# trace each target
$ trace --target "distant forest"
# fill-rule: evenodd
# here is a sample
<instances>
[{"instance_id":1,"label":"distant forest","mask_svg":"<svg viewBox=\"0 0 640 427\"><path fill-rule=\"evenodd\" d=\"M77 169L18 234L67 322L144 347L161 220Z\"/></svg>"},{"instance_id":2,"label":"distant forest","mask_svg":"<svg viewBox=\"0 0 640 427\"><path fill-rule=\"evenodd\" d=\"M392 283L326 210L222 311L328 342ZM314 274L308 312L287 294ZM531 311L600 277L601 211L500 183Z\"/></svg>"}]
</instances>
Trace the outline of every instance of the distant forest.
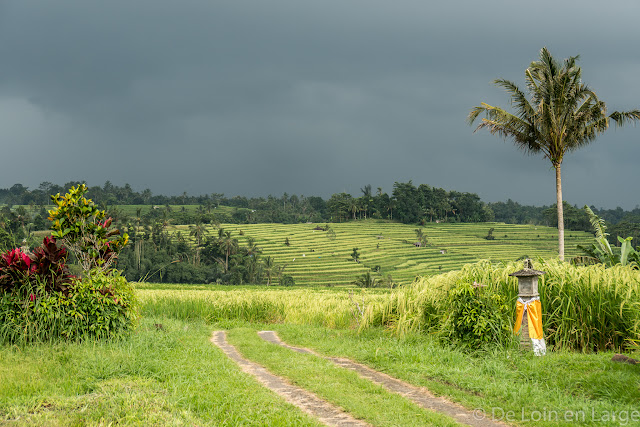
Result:
<instances>
[{"instance_id":1,"label":"distant forest","mask_svg":"<svg viewBox=\"0 0 640 427\"><path fill-rule=\"evenodd\" d=\"M284 194L278 197L274 196L248 198L243 196L228 197L221 193L194 196L186 193L170 196L153 194L151 190L136 191L128 184L117 186L108 181L102 186L89 187L88 195L121 224L139 223L148 224L169 219L172 224L249 223L268 223L341 222L369 218L388 219L403 223L418 224L430 222L482 222L493 221L506 223L557 226L555 205L538 207L519 204L511 200L493 203L482 202L478 194L446 190L425 184L415 185L410 181L405 183L394 182L392 194L388 194L379 187L374 191L371 185L365 185L356 196L345 193L336 193L326 200L319 196L303 196ZM50 195L59 193L63 194L72 186L82 184L81 180L60 185L45 181L33 190L19 183L0 190L0 228L24 226L26 221L34 231L48 228L46 207L50 202ZM607 222L608 231L616 244L615 236L632 236L637 240L640 234L640 206L628 212L619 207L615 209L598 209L592 205L592 210ZM570 230L593 231L583 208L565 202L565 227ZM144 210L121 209L129 205L152 206ZM195 209L184 209L188 205L195 206Z\"/></svg>"}]
</instances>

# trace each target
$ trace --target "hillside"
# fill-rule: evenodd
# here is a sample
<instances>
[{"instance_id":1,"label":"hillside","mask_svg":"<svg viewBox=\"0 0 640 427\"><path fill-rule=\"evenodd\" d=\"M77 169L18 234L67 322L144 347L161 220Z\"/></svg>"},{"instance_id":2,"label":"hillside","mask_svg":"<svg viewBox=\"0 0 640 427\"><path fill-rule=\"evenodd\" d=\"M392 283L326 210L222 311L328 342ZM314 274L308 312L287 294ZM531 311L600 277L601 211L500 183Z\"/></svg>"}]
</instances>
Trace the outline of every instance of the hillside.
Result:
<instances>
[{"instance_id":1,"label":"hillside","mask_svg":"<svg viewBox=\"0 0 640 427\"><path fill-rule=\"evenodd\" d=\"M495 223L430 223L422 227L400 224L382 220L364 220L351 222L329 224L336 237L332 239L328 232L314 229L318 224L221 224L224 229L232 232L242 245L251 236L262 250L262 256L271 256L279 265L286 265L285 273L293 276L297 285L343 285L351 283L360 275L379 266L378 279L391 275L395 283L406 284L412 282L416 276L426 275L458 269L463 265L482 259L501 261L515 260L524 256L549 258L557 255L557 230L549 227ZM577 255L576 244L587 244L593 239L590 233L571 231L566 233L565 240L568 258ZM422 229L428 243L425 247L415 247L417 227ZM189 226L170 226L169 231L181 231L183 235L188 236ZM355 247L359 248L360 263L354 262L350 256ZM485 239L490 228L494 228L494 241ZM210 225L206 227L207 234L215 235L218 231ZM285 245L285 239L289 240L289 246Z\"/></svg>"}]
</instances>

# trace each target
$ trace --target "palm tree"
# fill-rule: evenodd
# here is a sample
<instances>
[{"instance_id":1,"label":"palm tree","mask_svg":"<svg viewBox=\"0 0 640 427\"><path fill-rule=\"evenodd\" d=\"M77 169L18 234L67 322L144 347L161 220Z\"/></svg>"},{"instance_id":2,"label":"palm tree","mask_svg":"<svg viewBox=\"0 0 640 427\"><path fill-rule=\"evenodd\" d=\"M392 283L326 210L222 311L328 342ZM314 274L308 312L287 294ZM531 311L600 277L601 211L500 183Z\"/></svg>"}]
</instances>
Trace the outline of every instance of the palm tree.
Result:
<instances>
[{"instance_id":1,"label":"palm tree","mask_svg":"<svg viewBox=\"0 0 640 427\"><path fill-rule=\"evenodd\" d=\"M255 240L255 238L251 237L247 237L247 246L245 247L246 253L248 256L253 257L258 257L262 251L262 249L256 245Z\"/></svg>"},{"instance_id":2,"label":"palm tree","mask_svg":"<svg viewBox=\"0 0 640 427\"><path fill-rule=\"evenodd\" d=\"M426 209L425 208L424 213L430 217L430 222L433 222L433 217L436 213L436 210L432 207L430 207Z\"/></svg>"},{"instance_id":3,"label":"palm tree","mask_svg":"<svg viewBox=\"0 0 640 427\"><path fill-rule=\"evenodd\" d=\"M473 108L468 117L468 121L471 125L483 112L485 116L476 129L486 128L493 134L512 139L517 147L531 154L541 153L550 161L556 172L556 186L559 244L559 258L564 261L564 228L561 177L561 166L565 154L587 145L608 128L610 118L618 125L640 120L640 110L636 110L607 114L605 103L599 100L595 93L581 81L581 68L576 66L577 56L568 58L561 64L554 59L546 47L541 50L538 61L533 61L525 72L526 86L526 94L511 81L500 79L493 81L496 85L505 89L511 96L511 102L515 110L514 115L501 108L484 103Z\"/></svg>"},{"instance_id":4,"label":"palm tree","mask_svg":"<svg viewBox=\"0 0 640 427\"><path fill-rule=\"evenodd\" d=\"M365 215L365 220L367 218L368 210L370 205L373 201L372 194L372 188L370 184L366 185L365 186L365 187L360 189L360 190L363 194L364 195L360 197L360 204L363 210Z\"/></svg>"},{"instance_id":5,"label":"palm tree","mask_svg":"<svg viewBox=\"0 0 640 427\"><path fill-rule=\"evenodd\" d=\"M349 210L350 212L351 210L354 221L356 218L356 212L358 212L359 208L358 199L356 199L354 198L349 200Z\"/></svg>"},{"instance_id":6,"label":"palm tree","mask_svg":"<svg viewBox=\"0 0 640 427\"><path fill-rule=\"evenodd\" d=\"M271 278L274 272L275 266L273 258L269 256L267 256L267 257L263 259L263 265L264 271L267 277L267 285L268 287L271 283Z\"/></svg>"},{"instance_id":7,"label":"palm tree","mask_svg":"<svg viewBox=\"0 0 640 427\"><path fill-rule=\"evenodd\" d=\"M393 220L393 210L396 206L396 202L394 199L390 199L387 208L387 210L390 214L389 218L391 219L389 220Z\"/></svg>"},{"instance_id":8,"label":"palm tree","mask_svg":"<svg viewBox=\"0 0 640 427\"><path fill-rule=\"evenodd\" d=\"M218 243L225 253L225 257L223 265L225 275L229 270L229 258L239 247L237 239L231 237L231 232L225 231L222 227L218 231Z\"/></svg>"},{"instance_id":9,"label":"palm tree","mask_svg":"<svg viewBox=\"0 0 640 427\"><path fill-rule=\"evenodd\" d=\"M425 237L423 229L415 229L416 236L417 240L417 242L416 246L423 247L421 246L426 246L427 242L426 235Z\"/></svg>"},{"instance_id":10,"label":"palm tree","mask_svg":"<svg viewBox=\"0 0 640 427\"><path fill-rule=\"evenodd\" d=\"M194 264L198 266L200 263L200 251L202 248L203 239L205 234L205 228L202 223L199 222L189 227L190 231L190 236L194 237L196 245L195 251Z\"/></svg>"},{"instance_id":11,"label":"palm tree","mask_svg":"<svg viewBox=\"0 0 640 427\"><path fill-rule=\"evenodd\" d=\"M367 288L373 288L377 287L379 280L372 276L370 271L367 271L366 273L361 276L358 277L353 283L358 286L360 287Z\"/></svg>"}]
</instances>

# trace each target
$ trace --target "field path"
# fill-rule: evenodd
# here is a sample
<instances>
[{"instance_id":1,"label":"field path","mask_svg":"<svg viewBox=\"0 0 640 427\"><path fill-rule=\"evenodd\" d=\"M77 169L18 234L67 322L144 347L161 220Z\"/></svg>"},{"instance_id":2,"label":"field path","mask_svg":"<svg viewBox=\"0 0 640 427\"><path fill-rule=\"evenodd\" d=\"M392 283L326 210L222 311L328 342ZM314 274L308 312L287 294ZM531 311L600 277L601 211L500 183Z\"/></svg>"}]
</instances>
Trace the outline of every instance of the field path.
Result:
<instances>
[{"instance_id":1,"label":"field path","mask_svg":"<svg viewBox=\"0 0 640 427\"><path fill-rule=\"evenodd\" d=\"M211 340L218 347L231 359L239 365L243 371L251 375L268 388L272 390L282 397L288 402L298 407L305 412L315 417L323 423L330 426L369 426L369 424L354 418L349 414L323 400L314 394L288 383L282 378L272 374L260 365L246 359L231 345L226 341L226 333L223 331L214 331Z\"/></svg>"},{"instance_id":2,"label":"field path","mask_svg":"<svg viewBox=\"0 0 640 427\"><path fill-rule=\"evenodd\" d=\"M390 391L399 394L424 408L449 415L461 424L477 427L504 427L506 424L482 417L482 420L474 416L474 413L461 406L448 401L443 398L435 396L425 389L417 387L365 366L343 358L325 357L309 349L291 346L283 342L274 331L261 331L257 333L261 338L267 341L290 349L297 352L311 354L327 359L342 367L355 371L361 376L377 384L381 385Z\"/></svg>"}]
</instances>

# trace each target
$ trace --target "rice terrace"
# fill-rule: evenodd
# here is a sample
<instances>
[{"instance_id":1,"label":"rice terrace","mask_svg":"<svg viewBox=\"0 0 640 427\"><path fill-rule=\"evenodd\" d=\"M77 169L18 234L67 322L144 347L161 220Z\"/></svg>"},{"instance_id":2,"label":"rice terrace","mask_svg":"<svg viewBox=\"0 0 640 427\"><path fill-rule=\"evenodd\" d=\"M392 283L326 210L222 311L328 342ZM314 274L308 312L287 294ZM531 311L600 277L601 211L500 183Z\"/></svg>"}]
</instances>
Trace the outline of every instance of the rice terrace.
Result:
<instances>
[{"instance_id":1,"label":"rice terrace","mask_svg":"<svg viewBox=\"0 0 640 427\"><path fill-rule=\"evenodd\" d=\"M301 285L347 285L369 270L373 270L381 280L388 275L399 284L410 284L418 276L428 275L460 269L463 265L485 259L499 261L539 257L548 258L557 250L557 231L550 227L491 223L474 224L428 223L420 227L398 224L380 220L364 220L353 223L330 224L333 234L322 229L325 224L221 224L222 229L233 232L241 242L251 239L261 248L263 256L271 256L279 264L286 265L285 270ZM567 235L567 243L573 247L568 255L577 256L580 252L574 247L579 244L586 245L592 240L592 234L576 230ZM416 228L421 230L427 243L417 247ZM189 226L176 226L170 229L188 235ZM354 247L358 247L359 262L355 263L351 256ZM205 227L204 235L217 234L217 228ZM490 241L485 239L491 228L495 238Z\"/></svg>"},{"instance_id":2,"label":"rice terrace","mask_svg":"<svg viewBox=\"0 0 640 427\"><path fill-rule=\"evenodd\" d=\"M515 144L523 152L541 155L555 173L555 205L523 205L515 201L487 202L474 193L396 181L391 192L366 184L356 197L345 191L329 196L226 196L222 193L163 195L106 182L101 187L74 180L62 186L46 181L33 189L19 183L0 190L0 426L321 426L563 426L640 425L640 206L630 210L571 205L563 197L561 168L565 156L587 144L613 124L619 126L640 121L640 110L612 111L582 82L576 56L557 62L545 46L525 72L526 89L502 78L493 82L510 94L513 112L482 102L469 110L467 122ZM182 120L179 127L197 133L201 117ZM296 96L317 100L314 88L296 88ZM216 152L216 163L205 169L222 168L229 157ZM360 96L343 96L348 105ZM330 158L314 151L313 160ZM140 84L139 93L155 92ZM188 173L186 166L170 173Z\"/></svg>"}]
</instances>

